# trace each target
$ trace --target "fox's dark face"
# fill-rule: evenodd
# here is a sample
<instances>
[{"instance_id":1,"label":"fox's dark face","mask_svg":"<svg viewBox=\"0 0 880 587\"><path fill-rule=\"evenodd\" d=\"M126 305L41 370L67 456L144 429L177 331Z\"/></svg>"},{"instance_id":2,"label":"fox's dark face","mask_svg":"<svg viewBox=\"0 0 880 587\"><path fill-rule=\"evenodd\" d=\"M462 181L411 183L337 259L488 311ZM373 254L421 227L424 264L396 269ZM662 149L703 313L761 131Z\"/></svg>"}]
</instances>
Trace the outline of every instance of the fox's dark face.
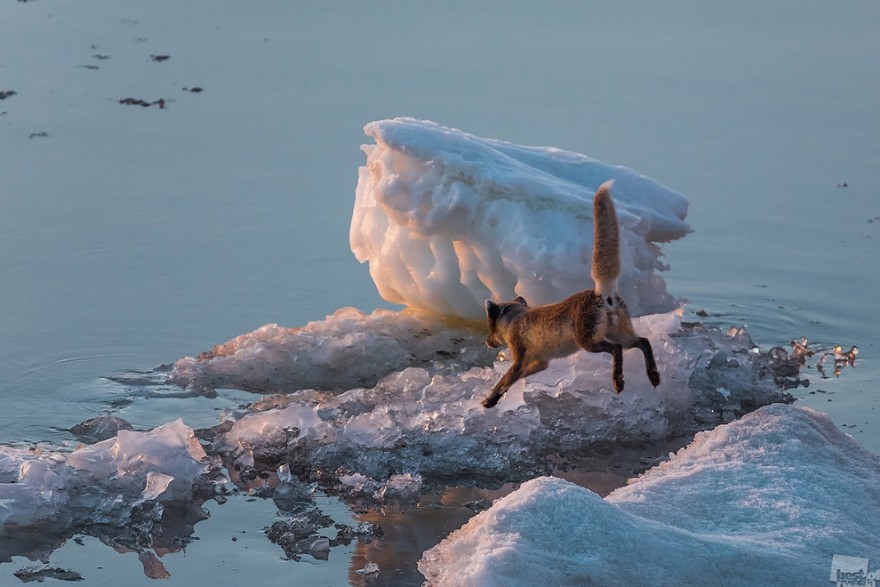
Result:
<instances>
[{"instance_id":1,"label":"fox's dark face","mask_svg":"<svg viewBox=\"0 0 880 587\"><path fill-rule=\"evenodd\" d=\"M499 304L496 304L490 300L485 300L485 305L487 320L489 328L489 334L486 340L487 347L496 348L506 345L501 331L510 319L521 314L528 306L526 300L521 296L517 296L513 301Z\"/></svg>"}]
</instances>

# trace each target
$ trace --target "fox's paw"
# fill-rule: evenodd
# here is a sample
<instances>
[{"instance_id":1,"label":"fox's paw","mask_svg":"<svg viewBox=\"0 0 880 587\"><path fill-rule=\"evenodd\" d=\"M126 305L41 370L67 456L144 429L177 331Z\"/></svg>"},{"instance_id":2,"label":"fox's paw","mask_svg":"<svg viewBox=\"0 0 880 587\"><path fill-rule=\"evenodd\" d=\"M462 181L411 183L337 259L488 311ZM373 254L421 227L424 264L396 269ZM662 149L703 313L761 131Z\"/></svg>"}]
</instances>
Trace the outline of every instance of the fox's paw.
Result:
<instances>
[{"instance_id":1,"label":"fox's paw","mask_svg":"<svg viewBox=\"0 0 880 587\"><path fill-rule=\"evenodd\" d=\"M625 384L624 378L622 377L613 377L613 383L616 393L620 394L624 390Z\"/></svg>"},{"instance_id":2,"label":"fox's paw","mask_svg":"<svg viewBox=\"0 0 880 587\"><path fill-rule=\"evenodd\" d=\"M484 399L482 403L483 407L487 408L491 408L495 406L498 402L501 397L492 395Z\"/></svg>"},{"instance_id":3,"label":"fox's paw","mask_svg":"<svg viewBox=\"0 0 880 587\"><path fill-rule=\"evenodd\" d=\"M654 387L657 387L661 382L659 373L655 370L648 372L648 376L650 381Z\"/></svg>"}]
</instances>

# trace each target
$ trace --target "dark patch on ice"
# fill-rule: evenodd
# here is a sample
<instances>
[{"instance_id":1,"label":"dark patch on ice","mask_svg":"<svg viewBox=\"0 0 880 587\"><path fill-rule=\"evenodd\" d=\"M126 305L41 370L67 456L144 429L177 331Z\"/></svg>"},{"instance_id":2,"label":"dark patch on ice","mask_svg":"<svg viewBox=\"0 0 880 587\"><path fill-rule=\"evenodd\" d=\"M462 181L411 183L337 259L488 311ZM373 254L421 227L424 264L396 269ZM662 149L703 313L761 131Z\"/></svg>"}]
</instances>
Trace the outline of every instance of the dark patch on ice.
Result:
<instances>
[{"instance_id":1,"label":"dark patch on ice","mask_svg":"<svg viewBox=\"0 0 880 587\"><path fill-rule=\"evenodd\" d=\"M204 91L202 87L200 87L196 86L196 87L189 88L185 87L181 89L186 92L195 93L200 93Z\"/></svg>"},{"instance_id":2,"label":"dark patch on ice","mask_svg":"<svg viewBox=\"0 0 880 587\"><path fill-rule=\"evenodd\" d=\"M172 57L170 55L152 54L154 55L150 55L150 59L155 62L163 62L168 60Z\"/></svg>"},{"instance_id":3,"label":"dark patch on ice","mask_svg":"<svg viewBox=\"0 0 880 587\"><path fill-rule=\"evenodd\" d=\"M4 100L10 97L17 95L17 91L0 91L0 100Z\"/></svg>"},{"instance_id":4,"label":"dark patch on ice","mask_svg":"<svg viewBox=\"0 0 880 587\"><path fill-rule=\"evenodd\" d=\"M103 61L104 60L108 60L112 57L110 55L102 54L94 54L91 56L95 59Z\"/></svg>"}]
</instances>

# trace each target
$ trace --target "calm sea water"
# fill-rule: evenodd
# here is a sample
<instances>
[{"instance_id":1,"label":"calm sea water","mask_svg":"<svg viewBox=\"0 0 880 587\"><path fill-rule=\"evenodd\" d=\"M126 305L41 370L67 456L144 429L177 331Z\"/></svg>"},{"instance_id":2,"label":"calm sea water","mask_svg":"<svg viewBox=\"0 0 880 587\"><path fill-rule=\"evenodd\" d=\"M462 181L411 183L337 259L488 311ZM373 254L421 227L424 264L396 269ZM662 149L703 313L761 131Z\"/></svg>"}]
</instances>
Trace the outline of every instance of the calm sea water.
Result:
<instances>
[{"instance_id":1,"label":"calm sea water","mask_svg":"<svg viewBox=\"0 0 880 587\"><path fill-rule=\"evenodd\" d=\"M270 321L294 327L351 304L364 310L386 305L348 249L348 229L365 122L400 115L426 118L485 137L561 147L633 168L688 195L693 235L666 247L669 291L689 300L688 311L706 310L717 324L746 324L762 346L785 345L792 337L861 348L857 367L826 381L811 371L811 387L795 392L801 402L825 411L870 449L880 453L880 418L876 385L880 322L875 296L880 287L880 40L880 5L874 2L594 2L224 2L4 0L0 5L0 92L17 92L0 103L0 442L68 441L66 428L105 410L114 392L104 377L189 356ZM259 572L263 584L360 582L335 550L336 564L283 562L257 529L267 524L244 505L232 504L196 528L200 543L166 561L174 582L210 575L213 585L238 584L243 576ZM53 563L87 560L104 571L89 582L144 581L137 561L89 542L60 550ZM232 533L254 523L252 551L231 574L217 566ZM217 404L203 398L176 404L188 423L215 421ZM147 403L135 425L154 425L168 420L168 403L152 410ZM164 109L118 104L128 98L167 101ZM425 521L428 546L451 529ZM20 564L0 565L0 583Z\"/></svg>"}]
</instances>

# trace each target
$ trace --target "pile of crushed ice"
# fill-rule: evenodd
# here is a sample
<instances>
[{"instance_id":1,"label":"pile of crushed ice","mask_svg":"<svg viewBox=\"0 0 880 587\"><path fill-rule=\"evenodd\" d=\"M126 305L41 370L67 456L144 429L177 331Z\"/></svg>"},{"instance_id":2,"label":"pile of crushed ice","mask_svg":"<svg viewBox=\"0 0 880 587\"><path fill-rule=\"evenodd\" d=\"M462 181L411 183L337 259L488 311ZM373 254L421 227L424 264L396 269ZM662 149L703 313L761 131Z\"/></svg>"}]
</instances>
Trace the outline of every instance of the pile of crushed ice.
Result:
<instances>
[{"instance_id":1,"label":"pile of crushed ice","mask_svg":"<svg viewBox=\"0 0 880 587\"><path fill-rule=\"evenodd\" d=\"M432 368L436 365L462 370L474 365L490 365L493 358L484 345L484 336L470 329L454 325L437 315L415 311L395 312L379 309L368 315L353 308L341 308L324 320L312 322L301 328L286 328L272 323L219 345L197 357L184 357L174 364L169 383L204 391L225 387L265 393L315 389L339 391L361 386L373 386L385 375L413 366Z\"/></svg>"},{"instance_id":2,"label":"pile of crushed ice","mask_svg":"<svg viewBox=\"0 0 880 587\"><path fill-rule=\"evenodd\" d=\"M685 220L689 201L674 191L625 167L611 165L576 153L545 147L529 147L478 137L428 121L400 118L369 123L364 130L376 143L362 146L368 161L360 170L350 234L351 249L360 262L369 262L370 272L384 300L452 316L481 319L484 299L507 300L521 294L533 305L556 302L575 292L592 287L590 268L593 235L592 196L601 183L614 178L613 192L621 227L622 295L635 314L672 310L676 305L656 271L664 269L658 244L680 238L691 231Z\"/></svg>"},{"instance_id":3,"label":"pile of crushed ice","mask_svg":"<svg viewBox=\"0 0 880 587\"><path fill-rule=\"evenodd\" d=\"M817 585L827 583L835 554L880 561L880 506L878 502L880 460L834 427L827 417L813 410L777 405L764 407L740 420L697 435L692 444L631 483L603 499L588 490L556 478L538 478L523 484L519 490L501 499L423 555L418 567L432 586L614 585Z\"/></svg>"},{"instance_id":4,"label":"pile of crushed ice","mask_svg":"<svg viewBox=\"0 0 880 587\"><path fill-rule=\"evenodd\" d=\"M0 537L21 528L44 526L57 533L84 523L95 524L123 525L129 522L133 508L149 501L153 516L161 516L161 504L174 501L189 501L192 497L194 483L210 469L209 458L189 427L178 420L145 432L121 430L112 438L90 445L80 445L77 450L67 453L0 446Z\"/></svg>"}]
</instances>

